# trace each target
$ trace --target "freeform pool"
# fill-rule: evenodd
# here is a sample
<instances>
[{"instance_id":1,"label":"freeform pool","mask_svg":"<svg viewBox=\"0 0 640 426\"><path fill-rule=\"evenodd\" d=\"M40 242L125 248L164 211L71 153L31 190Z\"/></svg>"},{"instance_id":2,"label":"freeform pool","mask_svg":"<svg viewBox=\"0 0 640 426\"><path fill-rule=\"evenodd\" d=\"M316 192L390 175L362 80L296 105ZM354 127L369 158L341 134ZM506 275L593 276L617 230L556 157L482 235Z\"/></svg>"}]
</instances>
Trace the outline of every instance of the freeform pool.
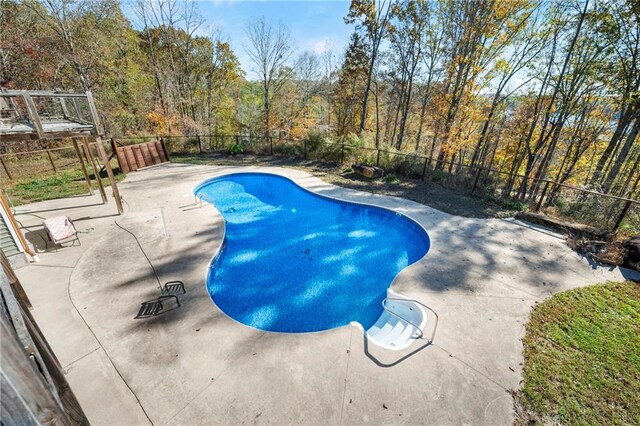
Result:
<instances>
[{"instance_id":1,"label":"freeform pool","mask_svg":"<svg viewBox=\"0 0 640 426\"><path fill-rule=\"evenodd\" d=\"M430 248L429 237L422 227L410 219L393 211L373 206L345 202L322 196L302 188L287 178L268 173L235 173L207 180L194 190L197 196L214 204L226 220L226 245L211 266L207 279L208 290L215 304L230 317L244 324L261 330L279 332L311 332L332 329L357 320L366 330L375 323L382 311L381 303L395 276L404 268L422 258Z\"/></svg>"}]
</instances>

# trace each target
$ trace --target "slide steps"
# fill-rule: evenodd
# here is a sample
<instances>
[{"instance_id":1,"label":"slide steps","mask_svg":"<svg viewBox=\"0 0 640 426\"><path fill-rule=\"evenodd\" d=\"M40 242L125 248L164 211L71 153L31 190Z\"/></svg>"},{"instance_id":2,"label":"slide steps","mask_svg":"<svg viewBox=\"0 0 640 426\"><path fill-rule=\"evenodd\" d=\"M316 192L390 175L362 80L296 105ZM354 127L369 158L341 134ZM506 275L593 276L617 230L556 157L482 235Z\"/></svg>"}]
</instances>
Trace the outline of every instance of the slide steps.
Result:
<instances>
[{"instance_id":1,"label":"slide steps","mask_svg":"<svg viewBox=\"0 0 640 426\"><path fill-rule=\"evenodd\" d=\"M369 340L378 346L390 350L401 350L407 348L416 340L422 338L424 328L427 322L427 314L420 304L407 298L401 297L396 294L388 294L389 297L383 302L384 311L374 325L367 330L366 334Z\"/></svg>"}]
</instances>

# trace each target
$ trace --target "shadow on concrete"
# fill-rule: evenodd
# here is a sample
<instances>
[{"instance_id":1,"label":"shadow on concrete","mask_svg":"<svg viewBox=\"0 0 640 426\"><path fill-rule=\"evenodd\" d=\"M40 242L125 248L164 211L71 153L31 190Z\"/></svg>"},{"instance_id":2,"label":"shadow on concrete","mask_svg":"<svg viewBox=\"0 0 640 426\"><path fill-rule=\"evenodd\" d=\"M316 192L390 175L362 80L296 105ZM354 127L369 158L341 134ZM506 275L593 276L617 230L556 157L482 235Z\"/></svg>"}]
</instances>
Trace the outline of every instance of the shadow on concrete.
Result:
<instances>
[{"instance_id":1,"label":"shadow on concrete","mask_svg":"<svg viewBox=\"0 0 640 426\"><path fill-rule=\"evenodd\" d=\"M532 295L548 294L564 287L563 274L579 275L575 267L561 257L573 252L568 248L559 256L556 247L547 247L536 240L535 234L554 240L559 245L565 246L557 235L543 228L515 221L494 220L483 222L468 220L462 217L436 218L434 226L426 231L437 234L431 250L423 262L424 266L416 278L421 288L442 293L452 289L475 292L487 286L491 278L502 277L504 282L513 281L513 285ZM162 192L170 191L179 172L181 179L203 179L203 169L191 169L189 165L172 164L167 172L149 179L125 181L131 188L142 186ZM217 164L222 166L215 173L225 172L225 166L257 165L280 166L300 165L301 161L278 157L269 158L261 157L256 159L250 156L228 158L224 155L201 158L193 164ZM359 185L356 189L369 192L356 199L363 202L373 201L375 190ZM341 188L310 189L324 195L337 195ZM307 160L304 165L321 170L331 170L330 166ZM426 211L418 206L405 209L407 213L415 217ZM391 195L413 199L401 191ZM483 276L478 275L477 270L490 271ZM357 175L354 182L364 178ZM370 180L362 181L370 186ZM170 169L177 169L173 174Z\"/></svg>"},{"instance_id":2,"label":"shadow on concrete","mask_svg":"<svg viewBox=\"0 0 640 426\"><path fill-rule=\"evenodd\" d=\"M363 337L364 352L367 357L378 366L385 368L390 368L395 366L417 354L427 348L434 345L432 341L428 341L424 344L420 346L416 349L402 356L397 360L390 363L385 363L377 359L369 350L369 340L364 332Z\"/></svg>"},{"instance_id":3,"label":"shadow on concrete","mask_svg":"<svg viewBox=\"0 0 640 426\"><path fill-rule=\"evenodd\" d=\"M184 278L203 266L203 258L201 253L203 249L210 250L213 257L214 247L219 240L218 234L221 224L216 224L212 222L208 232L191 237L193 243L167 258L166 254L154 253L154 246L159 240L146 241L142 240L143 250L148 255L162 285L167 281L179 279L184 282L186 293L179 296L180 308L172 310L160 315L132 322L124 333L132 332L137 329L149 328L155 324L165 324L173 322L178 322L189 315L190 311L195 308L195 304L207 303L211 308L212 313L217 310L211 301L206 290L205 276L201 277L202 281L196 284ZM134 271L128 270L126 277L121 277L109 283L103 288L104 292L112 297L126 289L127 296L120 301L131 306L130 311L132 320L138 311L141 303L159 296L160 290L154 272L145 260L140 260L138 269ZM113 238L120 238L121 244L121 251L114 253L110 261L114 264L129 263L128 259L143 257L142 253L131 235L122 230L116 229ZM127 239L131 239L130 243L123 243Z\"/></svg>"},{"instance_id":4,"label":"shadow on concrete","mask_svg":"<svg viewBox=\"0 0 640 426\"><path fill-rule=\"evenodd\" d=\"M439 322L439 316L433 309L415 300L413 301L419 303L428 310L427 314L429 319L425 328L419 331L423 333L420 339L415 339L423 341L427 343L422 344L417 348L406 354L406 349L399 353L405 353L399 358L392 362L384 362L379 359L369 351L369 339L367 338L366 329L363 333L363 338L364 342L363 349L365 355L379 367L388 368L393 367L412 357L425 349L433 345ZM383 349L387 355L395 352L389 350ZM428 324L434 324L431 326Z\"/></svg>"},{"instance_id":5,"label":"shadow on concrete","mask_svg":"<svg viewBox=\"0 0 640 426\"><path fill-rule=\"evenodd\" d=\"M48 235L45 229L40 226L41 229L25 232L24 235L26 239L33 247L36 253L49 252L55 250L60 247L55 247L54 243L49 241Z\"/></svg>"},{"instance_id":6,"label":"shadow on concrete","mask_svg":"<svg viewBox=\"0 0 640 426\"><path fill-rule=\"evenodd\" d=\"M27 240L33 246L35 253L44 253L55 252L68 246L82 245L79 239L75 239L61 244L57 244L51 241L46 230L43 228L35 231L27 231L24 235Z\"/></svg>"},{"instance_id":7,"label":"shadow on concrete","mask_svg":"<svg viewBox=\"0 0 640 426\"><path fill-rule=\"evenodd\" d=\"M628 280L640 283L640 271L635 271L627 268L621 267L620 266L620 271L624 278Z\"/></svg>"},{"instance_id":8,"label":"shadow on concrete","mask_svg":"<svg viewBox=\"0 0 640 426\"><path fill-rule=\"evenodd\" d=\"M580 258L585 260L591 268L593 270L601 269L605 269L611 272L617 269L619 270L624 279L637 282L640 282L640 271L636 271L625 267L608 264L600 262L595 259L587 253L582 252L578 254Z\"/></svg>"},{"instance_id":9,"label":"shadow on concrete","mask_svg":"<svg viewBox=\"0 0 640 426\"><path fill-rule=\"evenodd\" d=\"M34 215L37 213L44 213L58 211L64 211L74 209L92 207L96 206L107 205L107 203L103 203L95 203L78 205L68 206L62 206L58 208L54 208L38 210L16 211L16 215ZM66 199L71 197L65 197ZM89 195L84 195L87 196Z\"/></svg>"},{"instance_id":10,"label":"shadow on concrete","mask_svg":"<svg viewBox=\"0 0 640 426\"><path fill-rule=\"evenodd\" d=\"M474 293L487 292L500 298L500 292L504 292L504 297L515 297L511 289L537 297L567 288L566 273L571 273L573 282L581 278L587 283L584 264L579 268L571 266L578 258L567 256L572 253L556 235L551 235L518 222L497 220L481 221L446 215L413 203L401 210L431 226L427 231L438 237L432 240L432 249L424 259L402 272L411 274L411 280L400 280L416 290L425 290L436 293L445 293L452 290ZM177 279L184 281L187 293L180 296L181 307L158 316L142 320L133 319L143 301L157 297L159 291L151 270L142 258L132 238L128 243L124 232L111 236L119 241L118 250L109 254L113 263L136 268L125 275L116 276L111 281L103 280L98 270L93 272L102 285L92 289L101 300L111 300L117 307L118 325L116 333L120 339L140 338L144 333L153 332L168 339L173 327L194 317L195 330L233 321L213 303L206 287L206 273L202 272L203 252L214 253L221 237L223 221L211 221L208 231L190 237L189 244L182 247L179 253L161 253L155 237L144 241L143 246L156 256L150 256L162 282ZM211 175L204 169L172 164L166 170L150 179L141 174L123 182L121 186L135 203L137 209L156 200L176 200L175 184L176 178L197 182ZM377 367L388 368L400 365L434 344L427 342L408 353L399 353L396 360L382 360L370 349L365 335L364 353ZM145 354L154 342L148 342L131 356L142 362L149 362ZM184 212L198 207L185 199L175 206ZM353 195L353 201L366 202L378 196L360 193ZM344 195L340 188L325 188L321 190L312 189L327 195ZM248 332L247 340L237 345L253 345L254 332ZM279 340L279 336L270 336L269 343ZM246 325L241 328L233 332L246 333ZM221 167L214 171L219 174L227 168ZM396 289L403 292L403 285Z\"/></svg>"}]
</instances>

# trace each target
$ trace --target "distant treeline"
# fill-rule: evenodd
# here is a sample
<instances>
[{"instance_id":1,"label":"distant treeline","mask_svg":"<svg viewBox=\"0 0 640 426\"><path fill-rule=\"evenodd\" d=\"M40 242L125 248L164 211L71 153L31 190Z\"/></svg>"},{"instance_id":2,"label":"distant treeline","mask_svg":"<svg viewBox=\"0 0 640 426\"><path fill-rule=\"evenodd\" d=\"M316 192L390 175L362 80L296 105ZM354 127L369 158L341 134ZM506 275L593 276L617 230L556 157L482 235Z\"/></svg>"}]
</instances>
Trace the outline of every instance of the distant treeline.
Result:
<instances>
[{"instance_id":1,"label":"distant treeline","mask_svg":"<svg viewBox=\"0 0 640 426\"><path fill-rule=\"evenodd\" d=\"M322 137L432 156L436 170L451 171L451 164L464 164L469 171L486 167L503 171L508 175L523 174L526 178L506 183L510 194L514 189L521 199L531 198L540 191L536 178L569 183L629 197L636 197L640 178L640 3L636 0L604 1L459 0L399 1L352 0L345 22L354 29L346 52L297 52L288 29L259 18L245 23L248 44L243 47L255 66L247 75L229 43L219 33L203 36L205 24L195 2L178 0L134 0L131 5L132 22L124 16L118 1L6 0L0 3L0 85L11 88L93 90L107 131L116 136L135 134L226 134L269 135L292 138Z\"/></svg>"}]
</instances>

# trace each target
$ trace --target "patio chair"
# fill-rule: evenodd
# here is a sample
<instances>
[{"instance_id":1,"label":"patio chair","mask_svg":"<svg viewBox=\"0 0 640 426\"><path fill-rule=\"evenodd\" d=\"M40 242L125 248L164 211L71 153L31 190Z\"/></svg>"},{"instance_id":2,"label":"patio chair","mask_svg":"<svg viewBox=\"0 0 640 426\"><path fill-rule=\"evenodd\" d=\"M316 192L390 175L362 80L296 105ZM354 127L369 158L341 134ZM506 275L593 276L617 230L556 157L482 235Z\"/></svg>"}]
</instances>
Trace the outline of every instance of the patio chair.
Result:
<instances>
[{"instance_id":1,"label":"patio chair","mask_svg":"<svg viewBox=\"0 0 640 426\"><path fill-rule=\"evenodd\" d=\"M81 245L76 228L70 218L66 216L59 216L47 219L42 223L46 231L50 241L57 245L61 245L63 243L71 241L74 246L76 241ZM45 239L45 246L49 246L48 245Z\"/></svg>"},{"instance_id":2,"label":"patio chair","mask_svg":"<svg viewBox=\"0 0 640 426\"><path fill-rule=\"evenodd\" d=\"M152 317L181 307L178 297L179 294L185 294L186 292L182 281L168 281L164 286L158 298L143 302L142 303L138 312L134 319L142 319ZM166 309L165 304L162 303L168 299L174 299L175 303L172 308Z\"/></svg>"}]
</instances>

